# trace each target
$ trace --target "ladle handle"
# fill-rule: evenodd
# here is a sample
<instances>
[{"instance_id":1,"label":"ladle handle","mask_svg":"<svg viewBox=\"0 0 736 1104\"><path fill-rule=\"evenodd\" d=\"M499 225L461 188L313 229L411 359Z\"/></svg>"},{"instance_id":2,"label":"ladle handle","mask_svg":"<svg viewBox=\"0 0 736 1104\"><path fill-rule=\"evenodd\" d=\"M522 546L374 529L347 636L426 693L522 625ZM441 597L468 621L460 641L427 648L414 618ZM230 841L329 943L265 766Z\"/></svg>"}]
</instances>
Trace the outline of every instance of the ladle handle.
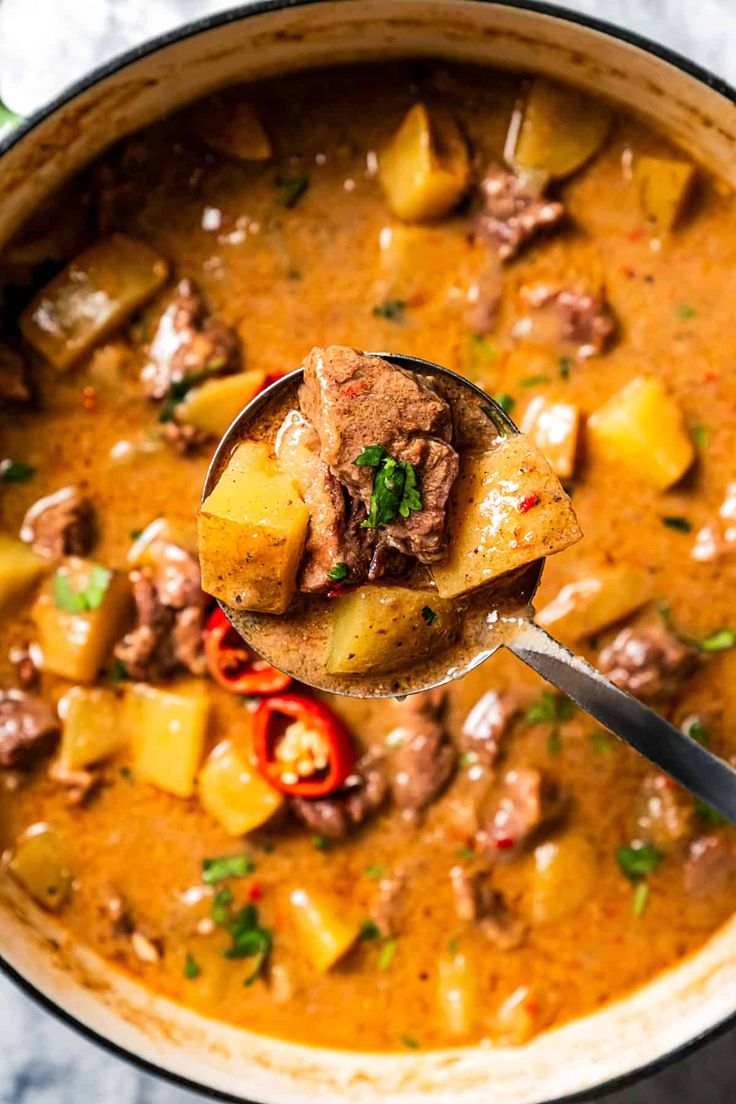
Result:
<instances>
[{"instance_id":1,"label":"ladle handle","mask_svg":"<svg viewBox=\"0 0 736 1104\"><path fill-rule=\"evenodd\" d=\"M731 822L736 824L736 770L637 700L614 685L582 658L575 655L533 622L523 622L506 646L521 660L570 698L611 732L630 745L678 782L696 795Z\"/></svg>"}]
</instances>

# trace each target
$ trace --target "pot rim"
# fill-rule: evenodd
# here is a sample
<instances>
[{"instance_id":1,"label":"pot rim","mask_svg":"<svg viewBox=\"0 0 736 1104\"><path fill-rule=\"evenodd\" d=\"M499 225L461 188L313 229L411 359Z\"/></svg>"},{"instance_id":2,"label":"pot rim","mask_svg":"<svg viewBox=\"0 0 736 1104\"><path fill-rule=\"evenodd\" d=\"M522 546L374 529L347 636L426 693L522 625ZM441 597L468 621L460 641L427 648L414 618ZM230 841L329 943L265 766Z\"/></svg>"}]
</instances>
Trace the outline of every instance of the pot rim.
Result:
<instances>
[{"instance_id":1,"label":"pot rim","mask_svg":"<svg viewBox=\"0 0 736 1104\"><path fill-rule=\"evenodd\" d=\"M54 98L34 111L0 140L0 159L20 141L56 112L95 85L132 64L174 44L226 25L280 10L323 4L331 0L251 0L246 3L187 22L115 55L67 86ZM582 26L641 50L680 70L736 105L736 87L686 56L639 33L609 21L542 0L470 0L470 2L526 11ZM235 1104L259 1104L246 1097L215 1088L152 1062L95 1030L50 998L19 972L0 952L0 972L37 1005L82 1037L138 1070L187 1090L197 1092L211 1100ZM681 1045L625 1073L573 1094L548 1100L544 1104L574 1104L593 1100L601 1094L621 1090L647 1077L655 1075L736 1026L736 1007L733 1012Z\"/></svg>"}]
</instances>

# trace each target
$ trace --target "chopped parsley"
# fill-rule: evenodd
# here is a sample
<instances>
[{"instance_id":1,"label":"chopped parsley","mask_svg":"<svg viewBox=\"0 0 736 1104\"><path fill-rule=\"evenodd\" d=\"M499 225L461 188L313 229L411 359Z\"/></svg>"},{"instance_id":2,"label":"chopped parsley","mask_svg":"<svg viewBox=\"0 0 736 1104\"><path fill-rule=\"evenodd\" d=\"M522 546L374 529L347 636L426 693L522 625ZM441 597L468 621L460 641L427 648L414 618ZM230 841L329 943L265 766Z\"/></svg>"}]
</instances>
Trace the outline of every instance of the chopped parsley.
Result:
<instances>
[{"instance_id":1,"label":"chopped parsley","mask_svg":"<svg viewBox=\"0 0 736 1104\"><path fill-rule=\"evenodd\" d=\"M327 573L327 577L334 582L339 582L345 580L348 574L348 567L346 563L340 561L335 563L331 570Z\"/></svg>"},{"instance_id":2,"label":"chopped parsley","mask_svg":"<svg viewBox=\"0 0 736 1104\"><path fill-rule=\"evenodd\" d=\"M243 854L213 858L205 858L202 862L202 881L208 885L214 885L229 878L240 878L248 876L255 870L255 863Z\"/></svg>"},{"instance_id":3,"label":"chopped parsley","mask_svg":"<svg viewBox=\"0 0 736 1104\"><path fill-rule=\"evenodd\" d=\"M254 967L245 981L246 986L251 986L263 972L273 943L272 932L260 925L258 908L250 902L233 915L228 910L227 921L220 925L226 929L232 938L232 945L222 952L224 957L234 960L249 958L255 959Z\"/></svg>"},{"instance_id":4,"label":"chopped parsley","mask_svg":"<svg viewBox=\"0 0 736 1104\"><path fill-rule=\"evenodd\" d=\"M424 621L429 625L433 625L438 619L438 615L430 606L426 605L421 609L421 615Z\"/></svg>"},{"instance_id":5,"label":"chopped parsley","mask_svg":"<svg viewBox=\"0 0 736 1104\"><path fill-rule=\"evenodd\" d=\"M391 457L380 444L366 447L354 461L355 466L374 468L375 473L368 515L360 526L366 528L378 528L392 521L398 516L408 518L411 512L421 510L422 502L417 483L416 473L413 465L405 461L398 461Z\"/></svg>"},{"instance_id":6,"label":"chopped parsley","mask_svg":"<svg viewBox=\"0 0 736 1104\"><path fill-rule=\"evenodd\" d=\"M447 946L447 950L449 954L453 957L457 955L459 950L459 940L456 936L448 940Z\"/></svg>"},{"instance_id":7,"label":"chopped parsley","mask_svg":"<svg viewBox=\"0 0 736 1104\"><path fill-rule=\"evenodd\" d=\"M703 722L701 718L696 715L692 715L684 720L680 728L684 734L703 746L708 746L710 739L710 733L707 727Z\"/></svg>"},{"instance_id":8,"label":"chopped parsley","mask_svg":"<svg viewBox=\"0 0 736 1104\"><path fill-rule=\"evenodd\" d=\"M609 734L601 730L593 730L588 737L589 741L594 752L604 755L610 755L614 749L614 743Z\"/></svg>"},{"instance_id":9,"label":"chopped parsley","mask_svg":"<svg viewBox=\"0 0 736 1104\"><path fill-rule=\"evenodd\" d=\"M122 778L130 784L135 784L135 775L131 767L127 765L123 765L120 769L119 773L121 778Z\"/></svg>"},{"instance_id":10,"label":"chopped parsley","mask_svg":"<svg viewBox=\"0 0 736 1104\"><path fill-rule=\"evenodd\" d=\"M736 646L736 630L728 628L722 628L707 636L699 639L687 635L679 631L675 626L669 605L666 601L659 601L658 606L658 611L666 628L681 641L691 647L707 652L715 652L728 650Z\"/></svg>"},{"instance_id":11,"label":"chopped parsley","mask_svg":"<svg viewBox=\"0 0 736 1104\"><path fill-rule=\"evenodd\" d=\"M141 536L144 530L140 528L134 528L129 531L129 538L133 541L137 541Z\"/></svg>"},{"instance_id":12,"label":"chopped parsley","mask_svg":"<svg viewBox=\"0 0 736 1104\"><path fill-rule=\"evenodd\" d=\"M384 870L382 866L378 864L373 864L365 867L365 873L367 877L373 880L378 880L383 877Z\"/></svg>"},{"instance_id":13,"label":"chopped parsley","mask_svg":"<svg viewBox=\"0 0 736 1104\"><path fill-rule=\"evenodd\" d=\"M393 961L398 947L398 940L393 939L385 941L378 956L377 965L380 970L385 970L389 968Z\"/></svg>"},{"instance_id":14,"label":"chopped parsley","mask_svg":"<svg viewBox=\"0 0 736 1104\"><path fill-rule=\"evenodd\" d=\"M726 819L722 814L699 797L694 797L694 807L696 814L712 826L718 826L726 823Z\"/></svg>"},{"instance_id":15,"label":"chopped parsley","mask_svg":"<svg viewBox=\"0 0 736 1104\"><path fill-rule=\"evenodd\" d=\"M403 322L406 314L407 305L405 301L397 299L389 299L373 307L372 313L374 317L380 318L394 322Z\"/></svg>"},{"instance_id":16,"label":"chopped parsley","mask_svg":"<svg viewBox=\"0 0 736 1104\"><path fill-rule=\"evenodd\" d=\"M562 749L562 741L559 729L554 728L550 730L547 741L547 751L551 756L555 756L559 755Z\"/></svg>"},{"instance_id":17,"label":"chopped parsley","mask_svg":"<svg viewBox=\"0 0 736 1104\"><path fill-rule=\"evenodd\" d=\"M201 972L200 966L191 954L187 952L184 965L183 974L186 979L195 979L200 976Z\"/></svg>"},{"instance_id":18,"label":"chopped parsley","mask_svg":"<svg viewBox=\"0 0 736 1104\"><path fill-rule=\"evenodd\" d=\"M682 321L687 321L697 317L697 310L690 304L682 303L675 308L675 314L678 319Z\"/></svg>"},{"instance_id":19,"label":"chopped parsley","mask_svg":"<svg viewBox=\"0 0 736 1104\"><path fill-rule=\"evenodd\" d=\"M643 915L649 898L650 890L648 883L641 881L636 884L634 891L632 902L632 913L634 917L639 918Z\"/></svg>"},{"instance_id":20,"label":"chopped parsley","mask_svg":"<svg viewBox=\"0 0 736 1104\"><path fill-rule=\"evenodd\" d=\"M636 882L652 873L657 869L662 857L661 853L655 846L636 841L629 845L617 848L616 857L618 864L623 874L632 882Z\"/></svg>"},{"instance_id":21,"label":"chopped parsley","mask_svg":"<svg viewBox=\"0 0 736 1104\"><path fill-rule=\"evenodd\" d=\"M38 469L24 462L11 459L6 459L0 462L0 477L4 483L16 484L29 482L35 475Z\"/></svg>"},{"instance_id":22,"label":"chopped parsley","mask_svg":"<svg viewBox=\"0 0 736 1104\"><path fill-rule=\"evenodd\" d=\"M108 682L114 688L120 685L120 683L129 678L127 667L123 660L116 656L112 662L108 676Z\"/></svg>"},{"instance_id":23,"label":"chopped parsley","mask_svg":"<svg viewBox=\"0 0 736 1104\"><path fill-rule=\"evenodd\" d=\"M530 724L537 724L544 723L557 724L571 719L576 708L574 703L564 695L544 689L540 699L529 706L525 715L526 721Z\"/></svg>"},{"instance_id":24,"label":"chopped parsley","mask_svg":"<svg viewBox=\"0 0 736 1104\"><path fill-rule=\"evenodd\" d=\"M359 934L360 941L368 941L379 940L381 937L381 931L377 924L370 918L366 918L362 923Z\"/></svg>"},{"instance_id":25,"label":"chopped parsley","mask_svg":"<svg viewBox=\"0 0 736 1104\"><path fill-rule=\"evenodd\" d=\"M90 569L87 584L84 590L78 591L73 588L66 573L60 570L56 572L53 578L53 591L55 604L58 609L74 614L95 611L101 606L108 588L112 575L111 571L98 564L93 564Z\"/></svg>"},{"instance_id":26,"label":"chopped parsley","mask_svg":"<svg viewBox=\"0 0 736 1104\"><path fill-rule=\"evenodd\" d=\"M479 333L471 333L469 339L472 349L488 359L495 359L498 354L497 347L483 335Z\"/></svg>"},{"instance_id":27,"label":"chopped parsley","mask_svg":"<svg viewBox=\"0 0 736 1104\"><path fill-rule=\"evenodd\" d=\"M510 415L515 407L516 401L510 394L503 392L493 394L492 398L501 408L507 415Z\"/></svg>"},{"instance_id":28,"label":"chopped parsley","mask_svg":"<svg viewBox=\"0 0 736 1104\"><path fill-rule=\"evenodd\" d=\"M314 836L312 840L313 846L317 850L322 851L327 850L328 846L328 841L324 835L319 834Z\"/></svg>"},{"instance_id":29,"label":"chopped parsley","mask_svg":"<svg viewBox=\"0 0 736 1104\"><path fill-rule=\"evenodd\" d=\"M542 374L535 375L532 375L519 380L520 386L527 388L544 385L550 383L551 379L548 375Z\"/></svg>"},{"instance_id":30,"label":"chopped parsley","mask_svg":"<svg viewBox=\"0 0 736 1104\"><path fill-rule=\"evenodd\" d=\"M215 358L209 362L203 371L185 374L182 378L171 383L168 393L161 407L158 418L159 423L168 423L174 419L176 406L185 399L190 390L205 380L213 373L225 366L224 358Z\"/></svg>"},{"instance_id":31,"label":"chopped parsley","mask_svg":"<svg viewBox=\"0 0 736 1104\"><path fill-rule=\"evenodd\" d=\"M708 438L708 431L706 427L702 425L696 425L691 428L691 437L697 448L701 450L705 448Z\"/></svg>"},{"instance_id":32,"label":"chopped parsley","mask_svg":"<svg viewBox=\"0 0 736 1104\"><path fill-rule=\"evenodd\" d=\"M475 852L472 848L468 847L463 847L458 849L457 856L460 860L465 861L472 861L475 857Z\"/></svg>"},{"instance_id":33,"label":"chopped parsley","mask_svg":"<svg viewBox=\"0 0 736 1104\"><path fill-rule=\"evenodd\" d=\"M410 1049L419 1049L420 1045L419 1041L412 1036L408 1035L401 1035L400 1038L401 1043L406 1047Z\"/></svg>"},{"instance_id":34,"label":"chopped parsley","mask_svg":"<svg viewBox=\"0 0 736 1104\"><path fill-rule=\"evenodd\" d=\"M692 532L692 523L686 517L677 515L661 516L662 523L669 528L685 533Z\"/></svg>"},{"instance_id":35,"label":"chopped parsley","mask_svg":"<svg viewBox=\"0 0 736 1104\"><path fill-rule=\"evenodd\" d=\"M309 187L309 180L307 176L302 174L284 178L278 177L276 183L280 190L280 201L283 206L288 209L294 208L306 193Z\"/></svg>"},{"instance_id":36,"label":"chopped parsley","mask_svg":"<svg viewBox=\"0 0 736 1104\"><path fill-rule=\"evenodd\" d=\"M559 360L559 368L560 376L563 381L569 380L572 367L572 362L570 358L562 355Z\"/></svg>"}]
</instances>

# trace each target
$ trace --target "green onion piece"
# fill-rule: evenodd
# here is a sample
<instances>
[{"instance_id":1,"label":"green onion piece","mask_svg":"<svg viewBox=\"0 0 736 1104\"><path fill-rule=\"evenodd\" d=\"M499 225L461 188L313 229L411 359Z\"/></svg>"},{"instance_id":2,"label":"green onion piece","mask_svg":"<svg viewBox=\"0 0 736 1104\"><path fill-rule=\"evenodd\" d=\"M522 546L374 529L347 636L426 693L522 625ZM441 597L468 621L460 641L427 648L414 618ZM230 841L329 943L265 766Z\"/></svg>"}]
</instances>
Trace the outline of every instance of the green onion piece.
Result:
<instances>
[{"instance_id":1,"label":"green onion piece","mask_svg":"<svg viewBox=\"0 0 736 1104\"><path fill-rule=\"evenodd\" d=\"M255 863L244 854L202 859L202 881L208 885L215 885L228 878L240 878L248 876L256 869Z\"/></svg>"},{"instance_id":2,"label":"green onion piece","mask_svg":"<svg viewBox=\"0 0 736 1104\"><path fill-rule=\"evenodd\" d=\"M630 880L635 882L647 876L656 870L662 858L661 852L654 845L635 842L630 845L617 848L616 857L618 864L623 874Z\"/></svg>"},{"instance_id":3,"label":"green onion piece","mask_svg":"<svg viewBox=\"0 0 736 1104\"><path fill-rule=\"evenodd\" d=\"M650 888L647 882L642 881L635 885L632 903L632 912L634 917L638 918L642 916L645 910L649 898Z\"/></svg>"},{"instance_id":4,"label":"green onion piece","mask_svg":"<svg viewBox=\"0 0 736 1104\"><path fill-rule=\"evenodd\" d=\"M187 952L184 965L183 974L186 979L195 979L201 975L201 969L197 962L191 954Z\"/></svg>"}]
</instances>

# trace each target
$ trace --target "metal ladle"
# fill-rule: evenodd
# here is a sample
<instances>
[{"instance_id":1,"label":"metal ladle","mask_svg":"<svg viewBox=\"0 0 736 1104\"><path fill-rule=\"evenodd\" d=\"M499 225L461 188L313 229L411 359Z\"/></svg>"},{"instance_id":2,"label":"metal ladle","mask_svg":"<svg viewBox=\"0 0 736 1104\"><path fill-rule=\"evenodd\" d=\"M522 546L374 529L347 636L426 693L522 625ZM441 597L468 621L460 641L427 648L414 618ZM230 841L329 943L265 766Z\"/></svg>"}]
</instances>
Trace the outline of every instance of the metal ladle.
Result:
<instances>
[{"instance_id":1,"label":"metal ladle","mask_svg":"<svg viewBox=\"0 0 736 1104\"><path fill-rule=\"evenodd\" d=\"M580 656L574 654L530 619L515 618L496 639L490 639L471 666L477 666L501 647L505 647L610 731L730 821L736 824L736 770L641 702L620 689ZM301 374L299 370L280 379L253 399L234 420L220 442L208 470L202 496L203 501L215 486L235 446L249 435L249 428L282 391L293 388ZM498 403L469 381L438 365L408 355L372 353L412 373L443 377L466 388L492 412L494 422L508 434L519 434L519 429ZM220 605L235 629L248 644L247 612ZM540 559L536 573L527 569L523 575L526 595L530 603L541 577L544 561ZM446 682L465 673L471 668L466 666L449 674ZM409 692L414 693L429 689L430 685L415 685Z\"/></svg>"}]
</instances>

